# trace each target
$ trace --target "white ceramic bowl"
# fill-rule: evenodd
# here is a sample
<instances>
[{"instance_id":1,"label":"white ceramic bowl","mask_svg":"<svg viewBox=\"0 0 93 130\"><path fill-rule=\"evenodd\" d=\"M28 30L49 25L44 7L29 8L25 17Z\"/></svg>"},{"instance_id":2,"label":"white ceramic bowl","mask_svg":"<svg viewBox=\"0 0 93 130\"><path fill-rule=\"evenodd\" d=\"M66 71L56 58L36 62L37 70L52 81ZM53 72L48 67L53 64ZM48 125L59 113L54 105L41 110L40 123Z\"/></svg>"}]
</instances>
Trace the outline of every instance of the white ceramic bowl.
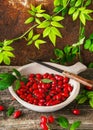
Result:
<instances>
[{"instance_id":1,"label":"white ceramic bowl","mask_svg":"<svg viewBox=\"0 0 93 130\"><path fill-rule=\"evenodd\" d=\"M10 92L15 99L24 106L29 109L34 111L41 112L51 112L56 111L60 109L61 109L69 104L75 99L79 92L80 88L80 84L76 81L72 79L69 80L71 81L69 81L72 86L73 86L73 90L68 98L63 102L59 104L51 106L39 106L31 104L27 102L26 102L19 97L18 96L13 89L13 86L10 86L9 89ZM41 65L37 63L31 63L23 66L18 69L21 73L23 75L29 75L31 73L39 73L43 74L47 72L49 73L56 74L60 74L60 75L62 74L51 69ZM48 62L48 64L55 66L62 69L72 71L73 69L74 68L76 69L76 67L74 67L76 65L68 67L67 67L60 65Z\"/></svg>"}]
</instances>

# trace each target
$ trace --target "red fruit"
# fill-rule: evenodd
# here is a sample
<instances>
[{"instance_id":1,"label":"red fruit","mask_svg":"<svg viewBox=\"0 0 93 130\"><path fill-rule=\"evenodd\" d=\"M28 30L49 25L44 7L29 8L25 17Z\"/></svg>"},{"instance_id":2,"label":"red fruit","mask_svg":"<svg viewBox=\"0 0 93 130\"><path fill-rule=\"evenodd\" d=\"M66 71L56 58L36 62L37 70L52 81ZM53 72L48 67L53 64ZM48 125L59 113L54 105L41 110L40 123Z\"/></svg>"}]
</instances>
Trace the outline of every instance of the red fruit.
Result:
<instances>
[{"instance_id":1,"label":"red fruit","mask_svg":"<svg viewBox=\"0 0 93 130\"><path fill-rule=\"evenodd\" d=\"M48 118L48 122L51 123L55 122L54 121L54 118L51 114Z\"/></svg>"},{"instance_id":2,"label":"red fruit","mask_svg":"<svg viewBox=\"0 0 93 130\"><path fill-rule=\"evenodd\" d=\"M21 115L22 114L20 110L18 110L14 112L14 118L19 118Z\"/></svg>"},{"instance_id":3,"label":"red fruit","mask_svg":"<svg viewBox=\"0 0 93 130\"><path fill-rule=\"evenodd\" d=\"M3 111L4 110L4 106L0 105L0 111Z\"/></svg>"},{"instance_id":4,"label":"red fruit","mask_svg":"<svg viewBox=\"0 0 93 130\"><path fill-rule=\"evenodd\" d=\"M93 87L86 86L84 87L88 90L93 90Z\"/></svg>"},{"instance_id":5,"label":"red fruit","mask_svg":"<svg viewBox=\"0 0 93 130\"><path fill-rule=\"evenodd\" d=\"M45 116L41 116L41 122L43 123L47 123L47 117Z\"/></svg>"},{"instance_id":6,"label":"red fruit","mask_svg":"<svg viewBox=\"0 0 93 130\"><path fill-rule=\"evenodd\" d=\"M46 123L41 122L40 125L40 127L44 130L48 130L48 127Z\"/></svg>"},{"instance_id":7,"label":"red fruit","mask_svg":"<svg viewBox=\"0 0 93 130\"><path fill-rule=\"evenodd\" d=\"M80 115L80 110L78 109L74 109L73 108L72 113L76 115Z\"/></svg>"}]
</instances>

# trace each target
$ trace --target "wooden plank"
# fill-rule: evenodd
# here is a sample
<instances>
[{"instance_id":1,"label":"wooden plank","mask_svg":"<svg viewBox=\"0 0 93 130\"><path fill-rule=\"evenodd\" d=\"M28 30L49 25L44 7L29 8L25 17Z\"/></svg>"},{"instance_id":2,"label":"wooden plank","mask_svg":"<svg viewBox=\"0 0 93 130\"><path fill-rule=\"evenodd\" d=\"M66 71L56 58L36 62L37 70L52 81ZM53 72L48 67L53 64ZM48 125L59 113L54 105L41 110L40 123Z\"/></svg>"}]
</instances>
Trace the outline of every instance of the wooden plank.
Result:
<instances>
[{"instance_id":1,"label":"wooden plank","mask_svg":"<svg viewBox=\"0 0 93 130\"><path fill-rule=\"evenodd\" d=\"M13 100L13 98L9 92L8 90L3 90L5 91L0 91L0 104L3 104L5 107L6 111L2 112L0 112L0 130L40 130L40 116L45 115L47 116L52 115L56 118L59 116L64 116L68 118L71 124L73 121L80 120L82 122L80 128L77 129L80 130L93 130L93 110L87 103L82 105L79 105L78 108L80 109L81 113L80 115L76 116L71 113L71 111L73 108L75 104L75 102L72 102L71 104L64 108L58 111L49 113L43 113L32 111L27 109L16 101L17 100ZM21 117L17 119L14 119L12 114L10 117L7 117L6 114L7 108L10 106L14 106L16 111L17 110L20 109L22 112L23 113ZM13 69L11 68L17 68L20 66L8 66L10 67L5 66L1 66L0 69L0 73L3 72L9 72ZM87 71L80 74L81 75L87 76L89 78L93 78L93 69L88 69ZM56 123L58 122L56 122L51 125L52 130L64 130Z\"/></svg>"}]
</instances>

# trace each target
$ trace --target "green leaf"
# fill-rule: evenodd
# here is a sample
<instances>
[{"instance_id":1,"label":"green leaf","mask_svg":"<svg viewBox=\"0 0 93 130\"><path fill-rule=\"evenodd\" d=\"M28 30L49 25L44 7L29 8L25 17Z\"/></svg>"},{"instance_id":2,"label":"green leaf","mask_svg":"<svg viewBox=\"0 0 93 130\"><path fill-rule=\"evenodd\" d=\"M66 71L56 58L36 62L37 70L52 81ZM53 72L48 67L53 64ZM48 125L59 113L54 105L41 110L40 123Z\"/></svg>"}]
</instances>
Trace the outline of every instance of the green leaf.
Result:
<instances>
[{"instance_id":1,"label":"green leaf","mask_svg":"<svg viewBox=\"0 0 93 130\"><path fill-rule=\"evenodd\" d=\"M68 0L62 0L63 4L62 2L64 8L65 6L66 8Z\"/></svg>"},{"instance_id":2,"label":"green leaf","mask_svg":"<svg viewBox=\"0 0 93 130\"><path fill-rule=\"evenodd\" d=\"M60 0L54 0L54 6L59 6L60 4Z\"/></svg>"},{"instance_id":3,"label":"green leaf","mask_svg":"<svg viewBox=\"0 0 93 130\"><path fill-rule=\"evenodd\" d=\"M63 6L58 6L54 8L53 12L60 12L62 10Z\"/></svg>"},{"instance_id":4,"label":"green leaf","mask_svg":"<svg viewBox=\"0 0 93 130\"><path fill-rule=\"evenodd\" d=\"M68 128L69 126L69 122L67 118L61 116L57 118L57 121L59 125L63 128Z\"/></svg>"},{"instance_id":5,"label":"green leaf","mask_svg":"<svg viewBox=\"0 0 93 130\"><path fill-rule=\"evenodd\" d=\"M33 10L28 10L28 13L32 15L33 16L37 15L34 13L36 12L31 11Z\"/></svg>"},{"instance_id":6,"label":"green leaf","mask_svg":"<svg viewBox=\"0 0 93 130\"><path fill-rule=\"evenodd\" d=\"M3 54L4 56L9 57L15 57L13 53L9 51L4 51Z\"/></svg>"},{"instance_id":7,"label":"green leaf","mask_svg":"<svg viewBox=\"0 0 93 130\"><path fill-rule=\"evenodd\" d=\"M81 5L82 4L82 0L77 0L75 4L75 7L77 7Z\"/></svg>"},{"instance_id":8,"label":"green leaf","mask_svg":"<svg viewBox=\"0 0 93 130\"><path fill-rule=\"evenodd\" d=\"M1 73L0 76L0 90L2 90L6 89L13 84L16 79L17 78L13 75L8 73Z\"/></svg>"},{"instance_id":9,"label":"green leaf","mask_svg":"<svg viewBox=\"0 0 93 130\"><path fill-rule=\"evenodd\" d=\"M81 122L82 121L76 121L70 126L70 130L76 130L76 128L78 128L80 126Z\"/></svg>"},{"instance_id":10,"label":"green leaf","mask_svg":"<svg viewBox=\"0 0 93 130\"><path fill-rule=\"evenodd\" d=\"M71 7L69 10L68 14L70 15L74 13L76 9L75 7Z\"/></svg>"},{"instance_id":11,"label":"green leaf","mask_svg":"<svg viewBox=\"0 0 93 130\"><path fill-rule=\"evenodd\" d=\"M57 28L53 27L51 27L51 29L55 35L60 36L58 37L62 38L62 36L60 32Z\"/></svg>"},{"instance_id":12,"label":"green leaf","mask_svg":"<svg viewBox=\"0 0 93 130\"><path fill-rule=\"evenodd\" d=\"M35 15L39 18L43 16L43 14L38 13Z\"/></svg>"},{"instance_id":13,"label":"green leaf","mask_svg":"<svg viewBox=\"0 0 93 130\"><path fill-rule=\"evenodd\" d=\"M89 63L88 68L93 68L93 63Z\"/></svg>"},{"instance_id":14,"label":"green leaf","mask_svg":"<svg viewBox=\"0 0 93 130\"><path fill-rule=\"evenodd\" d=\"M35 41L35 45L39 50L39 45L42 44L46 43L46 41L38 39L38 40Z\"/></svg>"},{"instance_id":15,"label":"green leaf","mask_svg":"<svg viewBox=\"0 0 93 130\"><path fill-rule=\"evenodd\" d=\"M14 49L10 46L5 46L4 45L3 50L8 51L13 51Z\"/></svg>"},{"instance_id":16,"label":"green leaf","mask_svg":"<svg viewBox=\"0 0 93 130\"><path fill-rule=\"evenodd\" d=\"M33 41L37 40L40 36L40 34L35 34L37 35L34 35L32 39Z\"/></svg>"},{"instance_id":17,"label":"green leaf","mask_svg":"<svg viewBox=\"0 0 93 130\"><path fill-rule=\"evenodd\" d=\"M27 44L27 45L31 45L33 42L33 40L30 40Z\"/></svg>"},{"instance_id":18,"label":"green leaf","mask_svg":"<svg viewBox=\"0 0 93 130\"><path fill-rule=\"evenodd\" d=\"M36 27L39 28L45 28L49 26L50 24L50 22L48 21L44 21L38 26Z\"/></svg>"},{"instance_id":19,"label":"green leaf","mask_svg":"<svg viewBox=\"0 0 93 130\"><path fill-rule=\"evenodd\" d=\"M38 25L39 24L41 23L40 19L36 18L35 17L35 21Z\"/></svg>"},{"instance_id":20,"label":"green leaf","mask_svg":"<svg viewBox=\"0 0 93 130\"><path fill-rule=\"evenodd\" d=\"M89 91L88 93L87 91L87 97L89 98L93 98L93 91Z\"/></svg>"},{"instance_id":21,"label":"green leaf","mask_svg":"<svg viewBox=\"0 0 93 130\"><path fill-rule=\"evenodd\" d=\"M3 58L3 60L6 65L10 65L10 58L6 55L4 55Z\"/></svg>"},{"instance_id":22,"label":"green leaf","mask_svg":"<svg viewBox=\"0 0 93 130\"><path fill-rule=\"evenodd\" d=\"M93 12L93 10L87 9L86 9L82 12L85 14L89 14Z\"/></svg>"},{"instance_id":23,"label":"green leaf","mask_svg":"<svg viewBox=\"0 0 93 130\"><path fill-rule=\"evenodd\" d=\"M20 80L17 79L14 84L14 90L17 91L20 87Z\"/></svg>"},{"instance_id":24,"label":"green leaf","mask_svg":"<svg viewBox=\"0 0 93 130\"><path fill-rule=\"evenodd\" d=\"M83 104L87 99L87 97L85 96L83 96L78 100L78 104Z\"/></svg>"},{"instance_id":25,"label":"green leaf","mask_svg":"<svg viewBox=\"0 0 93 130\"><path fill-rule=\"evenodd\" d=\"M93 43L92 43L89 49L90 52L93 52Z\"/></svg>"},{"instance_id":26,"label":"green leaf","mask_svg":"<svg viewBox=\"0 0 93 130\"><path fill-rule=\"evenodd\" d=\"M52 17L48 14L44 13L42 14L43 16L46 20L50 20L51 18Z\"/></svg>"},{"instance_id":27,"label":"green leaf","mask_svg":"<svg viewBox=\"0 0 93 130\"><path fill-rule=\"evenodd\" d=\"M63 28L63 24L62 26L59 22L55 21L53 21L52 20L51 25L56 27Z\"/></svg>"},{"instance_id":28,"label":"green leaf","mask_svg":"<svg viewBox=\"0 0 93 130\"><path fill-rule=\"evenodd\" d=\"M80 20L83 24L84 26L86 23L86 19L84 14L82 13L83 11L80 13L79 19L80 17Z\"/></svg>"},{"instance_id":29,"label":"green leaf","mask_svg":"<svg viewBox=\"0 0 93 130\"><path fill-rule=\"evenodd\" d=\"M48 36L49 36L49 38L55 47L56 40L56 36L51 30Z\"/></svg>"},{"instance_id":30,"label":"green leaf","mask_svg":"<svg viewBox=\"0 0 93 130\"><path fill-rule=\"evenodd\" d=\"M93 99L92 97L89 101L90 106L93 108Z\"/></svg>"},{"instance_id":31,"label":"green leaf","mask_svg":"<svg viewBox=\"0 0 93 130\"><path fill-rule=\"evenodd\" d=\"M4 62L3 61L3 55L4 54L0 53L0 63Z\"/></svg>"},{"instance_id":32,"label":"green leaf","mask_svg":"<svg viewBox=\"0 0 93 130\"><path fill-rule=\"evenodd\" d=\"M72 54L77 54L78 50L79 50L78 47L73 47L72 50Z\"/></svg>"},{"instance_id":33,"label":"green leaf","mask_svg":"<svg viewBox=\"0 0 93 130\"><path fill-rule=\"evenodd\" d=\"M31 4L31 8L33 12L36 12L36 7L35 6Z\"/></svg>"},{"instance_id":34,"label":"green leaf","mask_svg":"<svg viewBox=\"0 0 93 130\"><path fill-rule=\"evenodd\" d=\"M11 107L8 108L7 113L6 111L7 116L11 116L13 113L15 109L15 108L11 106Z\"/></svg>"},{"instance_id":35,"label":"green leaf","mask_svg":"<svg viewBox=\"0 0 93 130\"><path fill-rule=\"evenodd\" d=\"M21 79L21 74L18 70L14 68L13 71L19 79L20 77Z\"/></svg>"},{"instance_id":36,"label":"green leaf","mask_svg":"<svg viewBox=\"0 0 93 130\"><path fill-rule=\"evenodd\" d=\"M68 44L66 47L65 45L64 52L67 54L69 54L71 50L71 48Z\"/></svg>"},{"instance_id":37,"label":"green leaf","mask_svg":"<svg viewBox=\"0 0 93 130\"><path fill-rule=\"evenodd\" d=\"M31 30L28 34L28 40L30 40L32 38L33 34L33 30Z\"/></svg>"},{"instance_id":38,"label":"green leaf","mask_svg":"<svg viewBox=\"0 0 93 130\"><path fill-rule=\"evenodd\" d=\"M11 45L9 44L13 43L13 40L4 40L4 46Z\"/></svg>"},{"instance_id":39,"label":"green leaf","mask_svg":"<svg viewBox=\"0 0 93 130\"><path fill-rule=\"evenodd\" d=\"M93 39L93 32L89 37L89 39Z\"/></svg>"},{"instance_id":40,"label":"green leaf","mask_svg":"<svg viewBox=\"0 0 93 130\"><path fill-rule=\"evenodd\" d=\"M41 4L37 6L36 9L37 11L41 10L41 6L43 6Z\"/></svg>"},{"instance_id":41,"label":"green leaf","mask_svg":"<svg viewBox=\"0 0 93 130\"><path fill-rule=\"evenodd\" d=\"M52 28L48 27L44 29L43 33L43 37L44 37L48 36L51 30L51 29Z\"/></svg>"},{"instance_id":42,"label":"green leaf","mask_svg":"<svg viewBox=\"0 0 93 130\"><path fill-rule=\"evenodd\" d=\"M84 7L85 5L85 7L90 5L91 4L91 0L87 0L85 3Z\"/></svg>"},{"instance_id":43,"label":"green leaf","mask_svg":"<svg viewBox=\"0 0 93 130\"><path fill-rule=\"evenodd\" d=\"M52 80L45 78L46 79L42 79L40 80L44 83L51 83L52 81Z\"/></svg>"},{"instance_id":44,"label":"green leaf","mask_svg":"<svg viewBox=\"0 0 93 130\"><path fill-rule=\"evenodd\" d=\"M91 41L92 40L88 39L85 41L84 48L85 49L89 49L91 45Z\"/></svg>"},{"instance_id":45,"label":"green leaf","mask_svg":"<svg viewBox=\"0 0 93 130\"><path fill-rule=\"evenodd\" d=\"M79 13L79 10L76 10L73 14L72 17L74 22L78 17Z\"/></svg>"},{"instance_id":46,"label":"green leaf","mask_svg":"<svg viewBox=\"0 0 93 130\"><path fill-rule=\"evenodd\" d=\"M29 17L25 22L25 24L28 24L34 21L34 17Z\"/></svg>"},{"instance_id":47,"label":"green leaf","mask_svg":"<svg viewBox=\"0 0 93 130\"><path fill-rule=\"evenodd\" d=\"M64 17L60 16L55 16L51 19L54 21L60 21L64 19Z\"/></svg>"},{"instance_id":48,"label":"green leaf","mask_svg":"<svg viewBox=\"0 0 93 130\"><path fill-rule=\"evenodd\" d=\"M58 49L55 49L54 52L57 57L62 58L63 58L64 54L62 50Z\"/></svg>"}]
</instances>

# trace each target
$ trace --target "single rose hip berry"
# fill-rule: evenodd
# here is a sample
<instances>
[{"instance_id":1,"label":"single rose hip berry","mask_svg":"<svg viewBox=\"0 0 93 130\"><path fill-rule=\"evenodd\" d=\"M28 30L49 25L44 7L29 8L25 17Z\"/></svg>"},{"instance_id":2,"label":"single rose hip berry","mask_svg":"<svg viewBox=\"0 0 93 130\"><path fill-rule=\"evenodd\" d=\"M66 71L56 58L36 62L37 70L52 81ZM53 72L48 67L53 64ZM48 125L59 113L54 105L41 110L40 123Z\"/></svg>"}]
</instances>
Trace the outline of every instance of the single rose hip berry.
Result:
<instances>
[{"instance_id":1,"label":"single rose hip berry","mask_svg":"<svg viewBox=\"0 0 93 130\"><path fill-rule=\"evenodd\" d=\"M43 123L47 123L47 117L45 116L41 116L41 122Z\"/></svg>"},{"instance_id":2,"label":"single rose hip berry","mask_svg":"<svg viewBox=\"0 0 93 130\"><path fill-rule=\"evenodd\" d=\"M74 115L80 115L80 110L78 109L73 109L72 112Z\"/></svg>"},{"instance_id":3,"label":"single rose hip berry","mask_svg":"<svg viewBox=\"0 0 93 130\"><path fill-rule=\"evenodd\" d=\"M48 122L51 123L55 122L54 121L54 118L51 114L48 118Z\"/></svg>"},{"instance_id":4,"label":"single rose hip berry","mask_svg":"<svg viewBox=\"0 0 93 130\"><path fill-rule=\"evenodd\" d=\"M40 126L42 129L43 130L48 130L48 127L46 123L41 122L40 125Z\"/></svg>"},{"instance_id":5,"label":"single rose hip berry","mask_svg":"<svg viewBox=\"0 0 93 130\"><path fill-rule=\"evenodd\" d=\"M0 105L0 111L3 111L4 110L4 106Z\"/></svg>"},{"instance_id":6,"label":"single rose hip berry","mask_svg":"<svg viewBox=\"0 0 93 130\"><path fill-rule=\"evenodd\" d=\"M19 118L21 116L22 112L19 110L18 110L14 112L14 118Z\"/></svg>"}]
</instances>

